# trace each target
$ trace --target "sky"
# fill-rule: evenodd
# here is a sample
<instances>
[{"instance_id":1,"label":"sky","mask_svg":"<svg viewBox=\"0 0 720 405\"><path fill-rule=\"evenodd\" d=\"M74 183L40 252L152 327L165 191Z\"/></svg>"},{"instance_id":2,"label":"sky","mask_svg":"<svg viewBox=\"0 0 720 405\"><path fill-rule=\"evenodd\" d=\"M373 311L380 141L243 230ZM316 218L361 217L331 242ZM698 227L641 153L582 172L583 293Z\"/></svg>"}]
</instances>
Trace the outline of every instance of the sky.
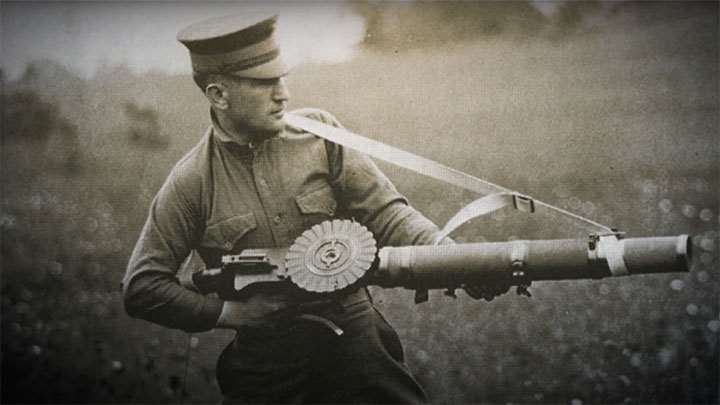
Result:
<instances>
[{"instance_id":1,"label":"sky","mask_svg":"<svg viewBox=\"0 0 720 405\"><path fill-rule=\"evenodd\" d=\"M209 17L239 13L277 11L280 16L278 39L290 63L297 64L307 61L342 62L352 57L356 47L365 37L365 23L362 17L355 13L346 2L305 3L276 3L170 2L1 2L0 7L2 15L1 58L0 65L11 80L21 75L29 61L51 58L87 78L92 76L99 66L124 63L136 72L159 71L170 73L190 73L189 57L184 47L175 40L176 33L185 26Z\"/></svg>"},{"instance_id":2,"label":"sky","mask_svg":"<svg viewBox=\"0 0 720 405\"><path fill-rule=\"evenodd\" d=\"M174 74L191 72L186 49L175 40L176 33L185 26L203 19L222 15L274 11L280 16L278 35L284 53L289 62L297 65L307 61L330 63L344 62L351 59L366 36L366 21L348 1L242 2L141 1L131 2L107 1L1 1L0 6L1 21L0 50L0 67L11 80L21 76L27 63L35 60L52 59L86 78L92 77L100 66L124 64L137 73L156 71ZM530 0L530 4L546 16L552 16L565 1Z\"/></svg>"}]
</instances>

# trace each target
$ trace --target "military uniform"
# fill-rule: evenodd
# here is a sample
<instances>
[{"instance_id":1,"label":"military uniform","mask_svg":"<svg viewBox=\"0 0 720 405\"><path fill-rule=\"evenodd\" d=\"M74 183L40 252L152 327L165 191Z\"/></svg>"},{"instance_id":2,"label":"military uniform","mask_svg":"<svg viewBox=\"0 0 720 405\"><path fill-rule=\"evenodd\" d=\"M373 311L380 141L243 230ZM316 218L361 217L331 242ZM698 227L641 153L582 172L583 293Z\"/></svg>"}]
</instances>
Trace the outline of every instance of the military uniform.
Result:
<instances>
[{"instance_id":1,"label":"military uniform","mask_svg":"<svg viewBox=\"0 0 720 405\"><path fill-rule=\"evenodd\" d=\"M194 248L209 267L219 267L220 256L245 249L289 246L307 227L334 218L354 218L368 227L382 245L431 244L438 228L408 205L406 200L367 157L310 135L288 129L277 136L257 145L238 145L215 123L200 142L174 168L153 202L149 216L132 256L124 282L127 309L130 314L170 327L191 331L204 331L215 327L222 303L218 298L200 295L177 284L175 277L181 263ZM269 395L270 402L298 399L314 390L332 402L342 400L341 393L371 402L421 402L426 398L403 364L402 350L397 335L372 305L365 290L361 289L319 302L316 296L299 292L289 282L250 286L248 292L299 310L269 320L264 325L239 331L236 339L225 351L218 364L218 379L225 395L254 400ZM335 323L344 333L339 337L325 325L291 316L302 313L316 314ZM295 112L334 125L339 125L331 115L318 109ZM288 375L285 389L275 372ZM336 385L326 383L343 375L348 377ZM353 382L364 388L352 391ZM328 375L318 379L319 373L328 371ZM322 381L320 388L310 383Z\"/></svg>"},{"instance_id":2,"label":"military uniform","mask_svg":"<svg viewBox=\"0 0 720 405\"><path fill-rule=\"evenodd\" d=\"M123 283L126 308L129 314L164 326L192 332L207 331L217 326L225 303L217 297L206 296L180 285L176 276L180 265L193 250L198 252L208 267L219 267L221 256L250 248L288 247L307 228L332 218L351 218L368 227L380 245L432 244L439 229L409 205L406 200L366 156L288 127L263 141L238 142L253 136L229 135L211 109L212 124L200 142L176 164L153 201L150 212L131 257ZM407 370L399 337L373 305L366 289L356 288L320 297L300 290L288 281L250 285L236 300L254 299L276 304L279 310L241 327L218 361L217 378L226 402L324 402L419 403L428 400L423 391ZM274 17L237 31L232 19L213 19L182 31L177 37L189 48L195 72L229 74L254 80L272 79L287 73L273 40ZM320 110L308 109L295 112L330 125L341 125L329 114Z\"/></svg>"}]
</instances>

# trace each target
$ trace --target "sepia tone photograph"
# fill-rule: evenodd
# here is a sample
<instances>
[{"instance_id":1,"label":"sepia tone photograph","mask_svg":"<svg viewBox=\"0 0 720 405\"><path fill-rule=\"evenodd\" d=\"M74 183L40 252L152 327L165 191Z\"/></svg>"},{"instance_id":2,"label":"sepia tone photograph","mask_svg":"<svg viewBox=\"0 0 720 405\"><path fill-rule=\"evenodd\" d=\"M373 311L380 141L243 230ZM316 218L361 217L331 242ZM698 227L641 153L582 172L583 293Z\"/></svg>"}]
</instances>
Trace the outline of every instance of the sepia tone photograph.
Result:
<instances>
[{"instance_id":1,"label":"sepia tone photograph","mask_svg":"<svg viewBox=\"0 0 720 405\"><path fill-rule=\"evenodd\" d=\"M2 101L0 140L0 402L8 404L199 404L276 403L565 404L628 403L718 404L720 397L720 4L716 1L535 0L497 1L107 1L0 1L0 77Z\"/></svg>"}]
</instances>

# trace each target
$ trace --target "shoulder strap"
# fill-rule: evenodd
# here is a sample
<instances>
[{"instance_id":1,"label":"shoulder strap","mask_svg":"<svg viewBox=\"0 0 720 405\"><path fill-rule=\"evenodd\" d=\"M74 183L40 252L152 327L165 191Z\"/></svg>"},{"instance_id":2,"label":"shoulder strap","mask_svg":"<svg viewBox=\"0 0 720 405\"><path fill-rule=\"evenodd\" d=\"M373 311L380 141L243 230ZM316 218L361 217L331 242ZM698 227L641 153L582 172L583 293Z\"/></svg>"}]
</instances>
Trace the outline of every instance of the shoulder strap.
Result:
<instances>
[{"instance_id":1,"label":"shoulder strap","mask_svg":"<svg viewBox=\"0 0 720 405\"><path fill-rule=\"evenodd\" d=\"M481 194L485 196L467 205L448 221L438 237L437 242L464 223L476 217L490 213L507 206L511 206L518 210L528 212L542 211L554 218L568 220L590 232L604 234L615 234L614 229L555 206L536 200L529 196L514 191L441 164L437 162L359 135L342 128L337 128L299 115L288 113L285 117L286 124L313 134L328 141L356 150L372 157L385 161L426 176Z\"/></svg>"}]
</instances>

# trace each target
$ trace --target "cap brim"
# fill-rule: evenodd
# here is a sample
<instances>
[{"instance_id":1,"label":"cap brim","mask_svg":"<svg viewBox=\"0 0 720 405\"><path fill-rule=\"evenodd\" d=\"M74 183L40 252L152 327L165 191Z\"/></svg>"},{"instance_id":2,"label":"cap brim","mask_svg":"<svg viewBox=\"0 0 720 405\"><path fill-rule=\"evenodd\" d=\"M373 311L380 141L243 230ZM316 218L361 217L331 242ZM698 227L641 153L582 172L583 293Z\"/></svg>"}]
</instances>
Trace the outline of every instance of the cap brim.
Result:
<instances>
[{"instance_id":1,"label":"cap brim","mask_svg":"<svg viewBox=\"0 0 720 405\"><path fill-rule=\"evenodd\" d=\"M239 71L228 72L230 75L243 78L260 79L270 79L282 77L288 74L292 68L284 61L282 57L277 57L266 63L256 66L252 68Z\"/></svg>"}]
</instances>

